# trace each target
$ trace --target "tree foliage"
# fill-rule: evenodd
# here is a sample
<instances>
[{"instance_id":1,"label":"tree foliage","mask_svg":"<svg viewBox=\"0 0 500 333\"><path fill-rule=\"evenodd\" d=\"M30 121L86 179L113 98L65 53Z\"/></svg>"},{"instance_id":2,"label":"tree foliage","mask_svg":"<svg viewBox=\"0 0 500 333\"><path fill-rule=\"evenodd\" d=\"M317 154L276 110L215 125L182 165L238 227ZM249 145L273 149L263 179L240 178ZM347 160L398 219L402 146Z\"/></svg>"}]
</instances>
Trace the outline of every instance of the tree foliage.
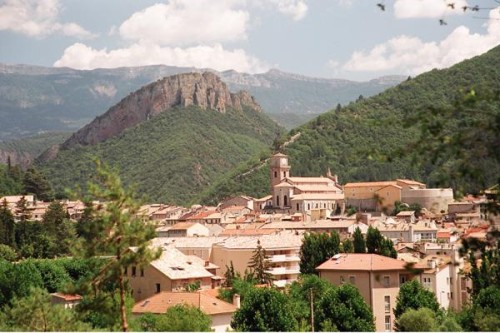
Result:
<instances>
[{"instance_id":1,"label":"tree foliage","mask_svg":"<svg viewBox=\"0 0 500 333\"><path fill-rule=\"evenodd\" d=\"M33 167L27 169L24 175L23 182L23 194L31 194L35 195L36 199L47 202L54 200L54 193L48 181L45 176Z\"/></svg>"},{"instance_id":2,"label":"tree foliage","mask_svg":"<svg viewBox=\"0 0 500 333\"><path fill-rule=\"evenodd\" d=\"M230 326L237 331L248 332L266 332L291 331L295 330L297 323L293 315L289 298L273 288L255 288L247 294L241 307L234 315Z\"/></svg>"},{"instance_id":3,"label":"tree foliage","mask_svg":"<svg viewBox=\"0 0 500 333\"><path fill-rule=\"evenodd\" d=\"M148 315L148 314L142 316L138 319L141 332L142 331L159 332L211 332L211 325L212 321L210 317L199 309L195 307L182 304L171 307L163 314Z\"/></svg>"},{"instance_id":4,"label":"tree foliage","mask_svg":"<svg viewBox=\"0 0 500 333\"><path fill-rule=\"evenodd\" d=\"M300 251L300 271L304 274L317 274L316 267L336 254L338 254L340 250L340 239L337 232L332 232L330 233L306 233L303 240Z\"/></svg>"},{"instance_id":5,"label":"tree foliage","mask_svg":"<svg viewBox=\"0 0 500 333\"><path fill-rule=\"evenodd\" d=\"M366 245L365 240L360 228L358 227L357 227L353 235L353 241L354 253L366 253Z\"/></svg>"},{"instance_id":6,"label":"tree foliage","mask_svg":"<svg viewBox=\"0 0 500 333\"><path fill-rule=\"evenodd\" d=\"M256 249L255 249L251 258L247 266L252 269L251 273L258 283L267 284L272 284L272 275L268 272L270 265L268 260L268 256L266 256L265 251L261 245L258 239Z\"/></svg>"},{"instance_id":7,"label":"tree foliage","mask_svg":"<svg viewBox=\"0 0 500 333\"><path fill-rule=\"evenodd\" d=\"M319 302L315 317L315 325L322 330L330 330L334 329L340 331L375 331L374 317L371 309L366 303L356 287L349 284L345 284L338 287L328 289Z\"/></svg>"},{"instance_id":8,"label":"tree foliage","mask_svg":"<svg viewBox=\"0 0 500 333\"><path fill-rule=\"evenodd\" d=\"M398 331L405 332L430 332L437 331L438 327L436 318L435 313L431 310L425 307L421 307L417 309L410 308L401 315L398 320Z\"/></svg>"},{"instance_id":9,"label":"tree foliage","mask_svg":"<svg viewBox=\"0 0 500 333\"><path fill-rule=\"evenodd\" d=\"M91 281L89 286L102 291L103 284L108 278L117 281L120 298L120 312L115 315L121 317L123 331L128 331L128 325L126 311L126 300L125 269L130 266L142 266L157 258L161 254L161 249L154 251L149 248L149 241L155 237L154 225L142 222L136 215L140 206L135 200L132 192L123 188L119 177L106 166L97 161L97 183L89 183L89 192L94 199L99 199L102 203L95 212L94 218L89 222L99 225L100 234L89 242L81 242L79 246L83 258L90 258L98 254L109 254L113 256Z\"/></svg>"},{"instance_id":10,"label":"tree foliage","mask_svg":"<svg viewBox=\"0 0 500 333\"><path fill-rule=\"evenodd\" d=\"M397 320L405 312L409 309L414 309L416 310L424 307L429 309L435 313L440 312L440 307L435 295L433 292L426 289L416 280L412 280L405 283L400 287L399 293L396 300L396 306L394 309L394 314Z\"/></svg>"},{"instance_id":11,"label":"tree foliage","mask_svg":"<svg viewBox=\"0 0 500 333\"><path fill-rule=\"evenodd\" d=\"M377 228L373 228L372 226L369 226L366 237L366 242L367 252L370 253L377 254L393 258L397 258L397 251L395 250L393 242L389 239L384 237Z\"/></svg>"}]
</instances>

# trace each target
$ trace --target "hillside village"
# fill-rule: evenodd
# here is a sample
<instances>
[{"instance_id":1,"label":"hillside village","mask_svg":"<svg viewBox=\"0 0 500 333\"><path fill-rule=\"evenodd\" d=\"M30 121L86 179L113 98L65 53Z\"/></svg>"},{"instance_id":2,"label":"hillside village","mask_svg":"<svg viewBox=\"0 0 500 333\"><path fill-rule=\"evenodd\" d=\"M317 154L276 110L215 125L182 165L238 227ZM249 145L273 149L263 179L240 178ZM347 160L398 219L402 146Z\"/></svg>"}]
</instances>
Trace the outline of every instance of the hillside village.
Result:
<instances>
[{"instance_id":1,"label":"hillside village","mask_svg":"<svg viewBox=\"0 0 500 333\"><path fill-rule=\"evenodd\" d=\"M488 201L488 196L477 197L467 196L455 201L452 188L427 188L425 184L407 179L342 184L338 177L329 170L316 177L295 177L287 155L277 153L271 157L269 175L271 186L268 197L255 198L244 195L228 198L215 207L196 205L185 207L156 203L142 205L137 215L144 223L154 223L157 232L151 246L163 249L161 256L144 267L130 267L126 272L135 304L131 313L138 315L145 313L162 313L175 304L187 303L199 308L212 318L211 328L217 331L229 330L233 315L241 305L240 296L234 295L232 304L217 298L220 289L224 288L230 267L240 276L245 276L257 248L262 247L266 257L266 272L271 276L270 284L282 291L299 279L301 272L301 250L305 235L313 233L338 233L342 244L347 240L352 240L356 232L366 235L371 228L377 229L384 238L391 240L397 256L393 258L374 253L353 253L345 250L327 259L315 268L319 277L335 285L351 284L358 288L364 300L374 313L376 331L394 331L396 301L401 286L407 281L415 280L434 293L441 308L459 310L470 302L472 284L465 274L471 269L470 263L460 255L461 242L469 239L486 240L487 234L497 221L491 224L485 208ZM17 220L27 216L33 221L42 221L50 203L37 200L33 195L0 197L0 203L8 208ZM85 206L82 201L61 201L69 220L77 222L84 214ZM74 306L76 296L53 293L53 302ZM20 210L19 201L25 202L25 210ZM196 286L194 294L188 292L192 285Z\"/></svg>"}]
</instances>

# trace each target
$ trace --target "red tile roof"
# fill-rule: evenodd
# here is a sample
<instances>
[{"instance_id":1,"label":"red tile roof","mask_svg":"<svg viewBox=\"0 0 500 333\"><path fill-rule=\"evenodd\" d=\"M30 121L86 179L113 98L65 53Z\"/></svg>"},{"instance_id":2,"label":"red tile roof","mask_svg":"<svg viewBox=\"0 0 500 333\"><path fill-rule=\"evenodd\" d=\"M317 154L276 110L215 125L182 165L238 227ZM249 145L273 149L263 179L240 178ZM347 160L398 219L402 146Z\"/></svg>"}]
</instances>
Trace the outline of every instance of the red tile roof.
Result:
<instances>
[{"instance_id":1,"label":"red tile roof","mask_svg":"<svg viewBox=\"0 0 500 333\"><path fill-rule=\"evenodd\" d=\"M234 313L237 309L235 305L228 303L210 295L200 292L162 292L151 297L136 303L133 307L132 313L136 314L145 313L165 313L169 308L179 304L184 304L193 306L198 308L206 314L211 315L225 313Z\"/></svg>"},{"instance_id":2,"label":"red tile roof","mask_svg":"<svg viewBox=\"0 0 500 333\"><path fill-rule=\"evenodd\" d=\"M315 269L320 270L328 270L351 271L378 271L401 270L405 270L406 263L404 261L391 258L375 254L360 254L351 253L347 254L343 254L337 255L322 264Z\"/></svg>"}]
</instances>

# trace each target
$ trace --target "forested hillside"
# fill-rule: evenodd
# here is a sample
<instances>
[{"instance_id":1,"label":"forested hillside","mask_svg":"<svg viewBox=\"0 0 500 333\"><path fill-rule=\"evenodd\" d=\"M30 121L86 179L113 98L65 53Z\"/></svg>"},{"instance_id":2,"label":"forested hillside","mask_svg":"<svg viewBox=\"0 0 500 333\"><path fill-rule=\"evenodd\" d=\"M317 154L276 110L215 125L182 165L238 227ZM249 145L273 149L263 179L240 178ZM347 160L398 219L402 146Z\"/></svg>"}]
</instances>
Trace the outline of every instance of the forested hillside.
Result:
<instances>
[{"instance_id":1,"label":"forested hillside","mask_svg":"<svg viewBox=\"0 0 500 333\"><path fill-rule=\"evenodd\" d=\"M384 180L402 177L415 179L431 185L450 186L463 192L474 191L497 182L500 169L498 162L491 153L500 147L499 137L500 129L500 47L496 47L485 54L460 63L448 69L431 71L406 81L373 97L360 100L345 107L332 110L293 130L289 134L301 133L300 138L283 151L290 156L291 174L297 176L308 176L324 174L329 167L332 172L338 174L341 182ZM260 170L246 175L234 174L210 189L204 200L233 194L251 188L255 179L266 179L264 172ZM425 148L445 142L455 137L457 144L454 153L436 160ZM481 184L475 179L453 179L458 163L464 161L474 164L474 173L481 175ZM465 99L467 94L472 95L477 101L473 103ZM485 144L493 148L483 153ZM437 142L434 137L440 133L444 133ZM261 192L251 192L247 195L261 195ZM267 190L270 183L262 184ZM467 145L462 143L465 139L469 140ZM446 184L441 180L448 178Z\"/></svg>"},{"instance_id":2,"label":"forested hillside","mask_svg":"<svg viewBox=\"0 0 500 333\"><path fill-rule=\"evenodd\" d=\"M208 186L217 178L251 156L267 151L280 127L264 114L246 107L241 111L228 108L225 114L210 109L204 110L195 106L186 108L176 107L132 128L125 131L119 136L98 144L89 146L80 146L67 150L60 150L56 159L39 166L52 184L57 193L63 192L65 188L73 189L78 185L84 185L86 181L92 177L91 170L93 170L92 158L96 157L119 169L121 178L127 184L134 184L138 194L147 196L150 200L181 204L188 204L203 189Z\"/></svg>"}]
</instances>

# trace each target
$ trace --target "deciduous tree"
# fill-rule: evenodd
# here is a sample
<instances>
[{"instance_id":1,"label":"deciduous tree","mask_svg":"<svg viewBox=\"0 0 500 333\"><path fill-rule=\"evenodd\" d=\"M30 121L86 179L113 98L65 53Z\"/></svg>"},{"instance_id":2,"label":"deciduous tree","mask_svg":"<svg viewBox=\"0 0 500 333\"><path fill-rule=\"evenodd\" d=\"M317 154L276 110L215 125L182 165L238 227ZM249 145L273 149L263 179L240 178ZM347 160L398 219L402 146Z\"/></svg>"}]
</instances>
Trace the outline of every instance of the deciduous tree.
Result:
<instances>
[{"instance_id":1,"label":"deciduous tree","mask_svg":"<svg viewBox=\"0 0 500 333\"><path fill-rule=\"evenodd\" d=\"M300 271L304 274L317 274L316 267L334 255L339 253L340 247L340 239L338 233L333 232L331 233L305 233L303 241L300 251Z\"/></svg>"},{"instance_id":2,"label":"deciduous tree","mask_svg":"<svg viewBox=\"0 0 500 333\"><path fill-rule=\"evenodd\" d=\"M400 290L396 300L396 306L394 310L394 314L397 320L404 312L410 309L419 309L425 307L436 313L439 311L440 307L438 302L434 293L426 289L416 280L412 280L403 284L400 288Z\"/></svg>"},{"instance_id":3,"label":"deciduous tree","mask_svg":"<svg viewBox=\"0 0 500 333\"><path fill-rule=\"evenodd\" d=\"M360 228L358 227L357 227L353 235L353 239L354 253L366 253L366 245L365 240Z\"/></svg>"}]
</instances>

